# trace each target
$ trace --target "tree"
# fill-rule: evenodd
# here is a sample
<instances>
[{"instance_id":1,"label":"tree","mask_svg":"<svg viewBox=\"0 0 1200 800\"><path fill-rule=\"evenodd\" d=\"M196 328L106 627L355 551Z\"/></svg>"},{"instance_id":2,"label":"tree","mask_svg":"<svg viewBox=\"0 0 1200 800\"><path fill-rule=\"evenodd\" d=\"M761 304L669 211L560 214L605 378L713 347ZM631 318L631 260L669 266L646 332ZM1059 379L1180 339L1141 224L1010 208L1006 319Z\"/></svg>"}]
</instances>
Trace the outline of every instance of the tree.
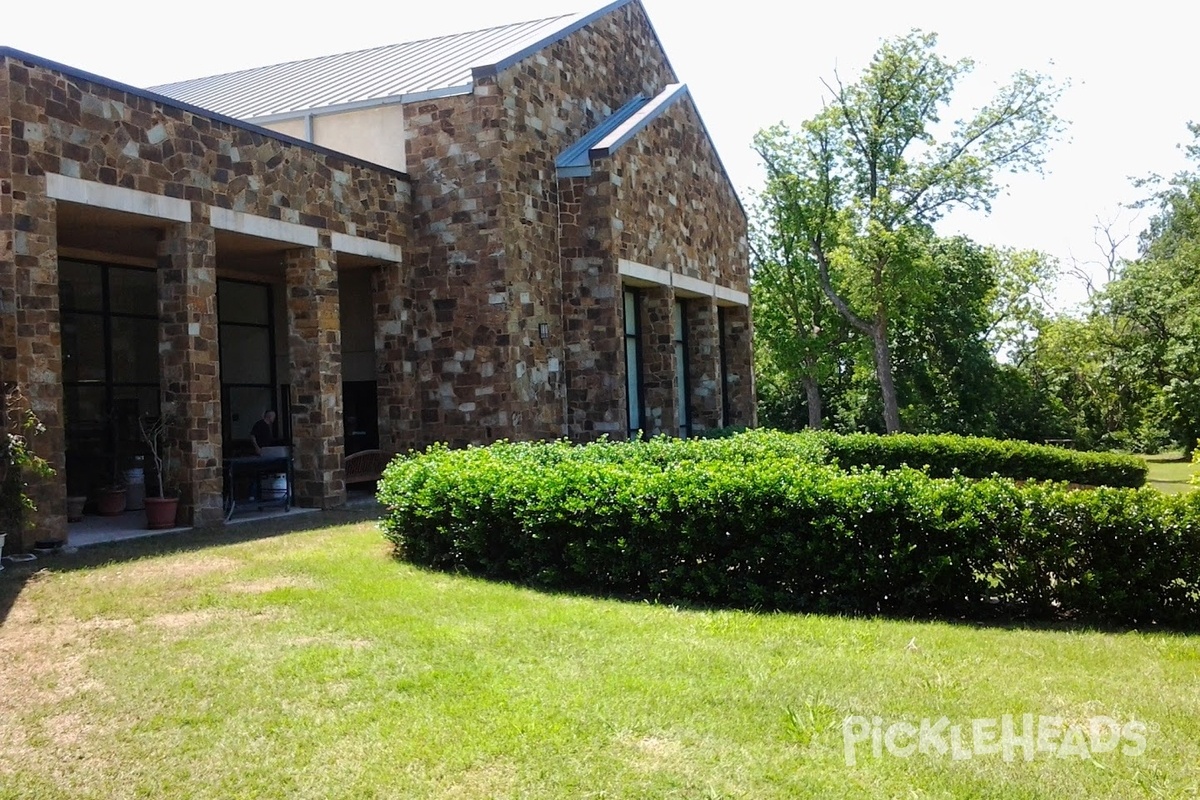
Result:
<instances>
[{"instance_id":1,"label":"tree","mask_svg":"<svg viewBox=\"0 0 1200 800\"><path fill-rule=\"evenodd\" d=\"M1000 174L1039 169L1049 145L1064 126L1052 109L1061 91L1043 75L1021 71L987 104L965 119L954 122L940 139L940 116L949 103L957 80L973 69L971 60L948 61L935 53L937 34L916 31L884 43L858 81L848 85L835 76L826 109L794 131L781 124L758 133L754 146L767 167L768 192L793 204L784 218L811 259L822 294L853 330L869 339L881 394L886 431L900 430L900 413L892 358L891 322L899 306L929 287L928 244L933 224L955 207L987 211L1001 187Z\"/></svg>"},{"instance_id":2,"label":"tree","mask_svg":"<svg viewBox=\"0 0 1200 800\"><path fill-rule=\"evenodd\" d=\"M838 349L848 336L845 324L824 299L817 278L816 265L796 222L788 217L799 208L788 194L789 186L785 181L768 185L755 206L750 234L752 253L752 287L755 310L756 362L762 371L771 368L763 387L782 401L790 394L787 385L794 378L803 386L808 428L822 428L824 416L821 387L838 368Z\"/></svg>"},{"instance_id":3,"label":"tree","mask_svg":"<svg viewBox=\"0 0 1200 800\"><path fill-rule=\"evenodd\" d=\"M1038 251L1007 248L992 248L996 262L996 279L989 298L988 326L986 335L994 355L1006 361L1027 344L1053 310L1047 297L1053 290L1060 273L1057 261L1052 257Z\"/></svg>"}]
</instances>

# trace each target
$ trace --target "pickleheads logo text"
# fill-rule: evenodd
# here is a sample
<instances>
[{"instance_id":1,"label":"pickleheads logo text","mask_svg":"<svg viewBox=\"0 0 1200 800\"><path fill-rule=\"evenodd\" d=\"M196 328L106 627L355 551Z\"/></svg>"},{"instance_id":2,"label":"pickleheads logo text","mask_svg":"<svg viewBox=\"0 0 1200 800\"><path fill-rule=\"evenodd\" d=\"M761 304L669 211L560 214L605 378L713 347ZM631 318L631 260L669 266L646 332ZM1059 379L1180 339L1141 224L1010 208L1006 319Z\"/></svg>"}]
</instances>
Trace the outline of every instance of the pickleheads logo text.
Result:
<instances>
[{"instance_id":1,"label":"pickleheads logo text","mask_svg":"<svg viewBox=\"0 0 1200 800\"><path fill-rule=\"evenodd\" d=\"M964 760L980 757L999 757L1009 762L1019 759L1031 761L1038 757L1087 759L1096 754L1119 752L1122 756L1137 757L1146 751L1147 726L1138 720L1121 721L1103 715L1069 722L1060 716L1006 715L996 718L978 718L955 723L946 717L914 721L886 721L880 717L850 716L841 723L845 763L852 767L862 758L907 758L919 755Z\"/></svg>"}]
</instances>

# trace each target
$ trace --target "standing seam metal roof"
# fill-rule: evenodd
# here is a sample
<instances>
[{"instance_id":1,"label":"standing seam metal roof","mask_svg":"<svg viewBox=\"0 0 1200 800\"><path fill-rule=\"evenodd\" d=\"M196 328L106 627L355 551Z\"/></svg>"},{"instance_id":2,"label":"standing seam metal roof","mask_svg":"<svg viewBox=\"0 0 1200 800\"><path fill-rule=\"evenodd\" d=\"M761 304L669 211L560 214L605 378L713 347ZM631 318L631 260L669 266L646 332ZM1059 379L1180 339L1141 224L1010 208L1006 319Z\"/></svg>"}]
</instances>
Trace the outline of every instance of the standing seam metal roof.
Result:
<instances>
[{"instance_id":1,"label":"standing seam metal roof","mask_svg":"<svg viewBox=\"0 0 1200 800\"><path fill-rule=\"evenodd\" d=\"M581 18L578 13L463 33L291 62L151 87L152 91L235 118L256 119L343 105L402 98L407 95L467 93L472 85L472 67L496 63L536 43Z\"/></svg>"}]
</instances>

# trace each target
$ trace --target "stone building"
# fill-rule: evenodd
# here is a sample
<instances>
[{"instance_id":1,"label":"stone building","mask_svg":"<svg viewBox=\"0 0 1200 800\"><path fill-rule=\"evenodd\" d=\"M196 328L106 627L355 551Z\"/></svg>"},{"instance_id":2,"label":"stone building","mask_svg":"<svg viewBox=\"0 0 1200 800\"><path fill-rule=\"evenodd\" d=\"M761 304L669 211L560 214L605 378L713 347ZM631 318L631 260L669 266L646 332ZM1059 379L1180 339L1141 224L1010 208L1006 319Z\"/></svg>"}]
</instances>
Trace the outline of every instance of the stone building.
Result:
<instances>
[{"instance_id":1,"label":"stone building","mask_svg":"<svg viewBox=\"0 0 1200 800\"><path fill-rule=\"evenodd\" d=\"M458 445L496 440L690 433L711 427L754 424L746 217L685 85L675 75L639 0L619 0L597 11L235 73L142 90L11 49L0 50L0 380L19 384L48 430L36 442L59 476L37 489L40 520L23 544L66 537L65 496L92 491L138 452L135 422L143 413L170 413L183 524L216 525L222 520L223 463L266 408L279 410L278 436L293 447L296 495L302 504L331 507L344 501L344 454L369 447L397 452L439 440Z\"/></svg>"}]
</instances>

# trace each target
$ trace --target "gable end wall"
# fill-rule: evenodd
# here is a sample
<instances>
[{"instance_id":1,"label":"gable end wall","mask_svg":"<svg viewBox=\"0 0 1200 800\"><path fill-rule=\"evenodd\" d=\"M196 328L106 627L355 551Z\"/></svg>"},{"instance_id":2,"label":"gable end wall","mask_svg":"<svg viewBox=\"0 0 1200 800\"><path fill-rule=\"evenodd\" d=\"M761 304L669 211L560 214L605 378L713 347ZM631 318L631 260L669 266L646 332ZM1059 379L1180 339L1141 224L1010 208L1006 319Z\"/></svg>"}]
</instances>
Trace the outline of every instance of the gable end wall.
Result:
<instances>
[{"instance_id":1,"label":"gable end wall","mask_svg":"<svg viewBox=\"0 0 1200 800\"><path fill-rule=\"evenodd\" d=\"M425 336L418 332L423 424L454 445L503 437L518 439L551 438L566 434L565 405L563 286L560 258L560 200L554 159L640 91L652 96L676 79L640 4L635 2L614 11L494 76L477 79L474 94L406 105L408 172L414 179L414 222L417 253L418 320L426 320ZM615 261L605 265L615 277Z\"/></svg>"}]
</instances>

